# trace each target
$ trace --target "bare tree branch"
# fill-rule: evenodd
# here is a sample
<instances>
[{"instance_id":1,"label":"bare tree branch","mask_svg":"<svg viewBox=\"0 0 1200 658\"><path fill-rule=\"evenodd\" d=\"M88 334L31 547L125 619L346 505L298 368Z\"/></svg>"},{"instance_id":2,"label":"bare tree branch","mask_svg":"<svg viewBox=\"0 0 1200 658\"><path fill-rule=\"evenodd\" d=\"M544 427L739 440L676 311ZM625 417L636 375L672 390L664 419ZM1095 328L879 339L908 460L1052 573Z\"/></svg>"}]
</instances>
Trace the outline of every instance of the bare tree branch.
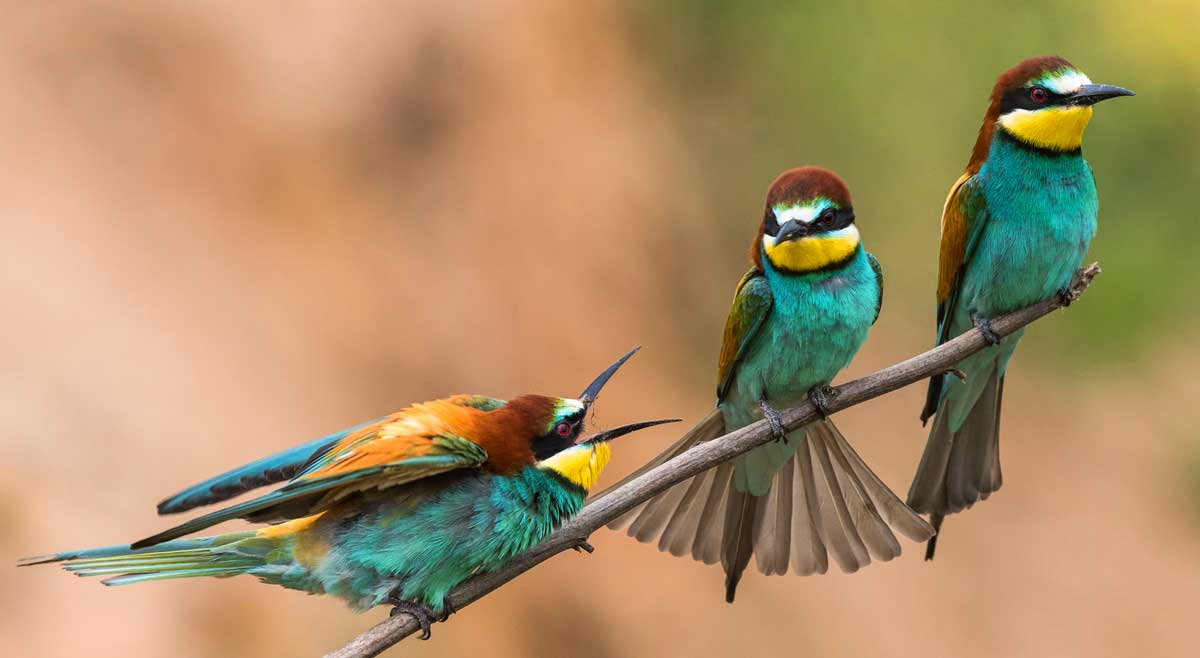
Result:
<instances>
[{"instance_id":1,"label":"bare tree branch","mask_svg":"<svg viewBox=\"0 0 1200 658\"><path fill-rule=\"evenodd\" d=\"M760 421L710 441L693 447L681 455L650 470L590 504L545 541L496 572L476 576L455 588L448 599L453 609L458 611L557 553L583 545L591 533L675 484L773 440L770 429L765 421ZM838 386L828 406L831 412L845 409L940 373L956 374L956 363L988 346L978 329L973 329L940 346L862 378ZM366 658L377 655L419 629L416 619L407 613L400 613L378 624L326 658ZM1078 298L1100 271L1098 264L1094 263L1078 272L1066 295L1057 295L991 321L991 328L1001 336L1006 336ZM781 412L784 423L789 431L817 419L817 411L809 401Z\"/></svg>"}]
</instances>

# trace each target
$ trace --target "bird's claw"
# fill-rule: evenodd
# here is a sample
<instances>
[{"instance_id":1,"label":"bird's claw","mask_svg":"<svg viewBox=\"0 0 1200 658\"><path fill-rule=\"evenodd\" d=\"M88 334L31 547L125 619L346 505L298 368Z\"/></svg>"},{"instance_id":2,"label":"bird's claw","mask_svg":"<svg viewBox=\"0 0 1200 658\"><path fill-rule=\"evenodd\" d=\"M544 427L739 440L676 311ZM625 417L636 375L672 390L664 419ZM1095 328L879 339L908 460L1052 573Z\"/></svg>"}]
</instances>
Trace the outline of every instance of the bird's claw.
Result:
<instances>
[{"instance_id":1,"label":"bird's claw","mask_svg":"<svg viewBox=\"0 0 1200 658\"><path fill-rule=\"evenodd\" d=\"M777 441L781 441L786 444L788 441L786 430L780 413L770 405L768 401L764 398L759 403L764 416L767 421L773 435Z\"/></svg>"},{"instance_id":2,"label":"bird's claw","mask_svg":"<svg viewBox=\"0 0 1200 658\"><path fill-rule=\"evenodd\" d=\"M1070 285L1064 287L1057 292L1057 296L1061 307L1068 307L1080 296L1080 292Z\"/></svg>"},{"instance_id":3,"label":"bird's claw","mask_svg":"<svg viewBox=\"0 0 1200 658\"><path fill-rule=\"evenodd\" d=\"M981 316L976 315L972 318L975 326L980 332L988 344L994 346L999 344L1002 339L993 329L990 320Z\"/></svg>"},{"instance_id":4,"label":"bird's claw","mask_svg":"<svg viewBox=\"0 0 1200 658\"><path fill-rule=\"evenodd\" d=\"M572 549L578 552L585 552L589 554L593 553L595 549L586 539L581 539L576 542L572 547Z\"/></svg>"},{"instance_id":5,"label":"bird's claw","mask_svg":"<svg viewBox=\"0 0 1200 658\"><path fill-rule=\"evenodd\" d=\"M954 376L961 381L966 381L967 377L966 373L961 369L956 367L951 367L936 374L940 375L950 375Z\"/></svg>"},{"instance_id":6,"label":"bird's claw","mask_svg":"<svg viewBox=\"0 0 1200 658\"><path fill-rule=\"evenodd\" d=\"M836 397L836 391L827 385L818 385L809 390L808 394L808 398L822 418L827 418L830 414L829 404L832 398Z\"/></svg>"},{"instance_id":7,"label":"bird's claw","mask_svg":"<svg viewBox=\"0 0 1200 658\"><path fill-rule=\"evenodd\" d=\"M410 614L417 622L421 630L420 640L428 640L431 636L431 626L435 618L435 613L427 606L392 595L386 601L394 606L389 615L390 617L402 613ZM444 621L450 615L448 610L436 621Z\"/></svg>"}]
</instances>

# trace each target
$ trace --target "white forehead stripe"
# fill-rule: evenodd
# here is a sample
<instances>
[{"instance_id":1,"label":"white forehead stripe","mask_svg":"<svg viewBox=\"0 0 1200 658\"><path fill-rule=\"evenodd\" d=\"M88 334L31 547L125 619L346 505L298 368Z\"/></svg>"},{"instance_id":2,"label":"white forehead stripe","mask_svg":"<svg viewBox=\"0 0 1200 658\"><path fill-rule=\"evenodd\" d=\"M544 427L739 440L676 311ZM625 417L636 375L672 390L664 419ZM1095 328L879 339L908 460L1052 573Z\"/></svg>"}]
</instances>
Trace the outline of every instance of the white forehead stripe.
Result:
<instances>
[{"instance_id":1,"label":"white forehead stripe","mask_svg":"<svg viewBox=\"0 0 1200 658\"><path fill-rule=\"evenodd\" d=\"M563 399L560 404L559 408L557 409L559 417L568 416L583 410L586 406L581 401L574 399Z\"/></svg>"},{"instance_id":2,"label":"white forehead stripe","mask_svg":"<svg viewBox=\"0 0 1200 658\"><path fill-rule=\"evenodd\" d=\"M777 206L773 209L777 223L781 225L790 220L795 220L802 223L810 223L816 219L821 213L831 205L829 201L825 199L819 199L807 205Z\"/></svg>"},{"instance_id":3,"label":"white forehead stripe","mask_svg":"<svg viewBox=\"0 0 1200 658\"><path fill-rule=\"evenodd\" d=\"M1048 74L1041 79L1038 83L1046 87L1057 94L1068 94L1077 91L1085 84L1091 84L1091 80L1087 76L1080 72L1072 70L1060 71Z\"/></svg>"}]
</instances>

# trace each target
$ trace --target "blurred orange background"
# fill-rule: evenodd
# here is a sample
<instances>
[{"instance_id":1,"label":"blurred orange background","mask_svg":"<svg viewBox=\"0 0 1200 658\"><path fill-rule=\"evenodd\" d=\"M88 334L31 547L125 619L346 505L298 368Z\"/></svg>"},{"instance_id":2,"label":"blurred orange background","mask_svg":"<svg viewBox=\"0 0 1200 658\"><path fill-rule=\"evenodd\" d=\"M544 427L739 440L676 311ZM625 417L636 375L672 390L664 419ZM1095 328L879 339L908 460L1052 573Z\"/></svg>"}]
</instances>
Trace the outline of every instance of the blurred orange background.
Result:
<instances>
[{"instance_id":1,"label":"blurred orange background","mask_svg":"<svg viewBox=\"0 0 1200 658\"><path fill-rule=\"evenodd\" d=\"M604 425L672 414L696 421L711 407L716 349L734 285L745 269L766 186L781 169L808 162L832 166L849 180L866 245L881 258L888 281L883 315L846 378L868 373L930 346L939 208L966 159L994 75L1025 57L1057 50L1100 81L1132 87L1140 96L1100 107L1087 140L1102 196L1101 233L1091 253L1107 267L1083 302L1034 326L1015 362L1006 393L1003 491L967 514L951 517L934 564L910 543L898 561L814 578L748 576L729 607L719 569L672 558L604 529L593 536L595 555L563 554L435 628L433 641L394 648L412 655L1194 656L1194 612L1200 602L1200 465L1194 255L1200 66L1194 2L1148 2L1135 36L1117 2L986 10L878 3L851 9L679 2L518 4L484 0L471 3L112 3L10 7L0 31L0 298L5 299L0 376L0 554L11 565L19 556L131 540L163 527L152 505L164 495L221 470L415 402L456 392L577 394L596 372L635 343L646 347L605 392L596 417ZM386 616L386 608L355 616L341 602L260 585L250 578L177 581L110 590L49 568L8 569L0 595L0 634L10 656L320 656ZM839 415L839 426L886 481L904 494L926 437L917 420L924 389L912 387ZM622 443L604 480L611 483L669 443L670 427Z\"/></svg>"}]
</instances>

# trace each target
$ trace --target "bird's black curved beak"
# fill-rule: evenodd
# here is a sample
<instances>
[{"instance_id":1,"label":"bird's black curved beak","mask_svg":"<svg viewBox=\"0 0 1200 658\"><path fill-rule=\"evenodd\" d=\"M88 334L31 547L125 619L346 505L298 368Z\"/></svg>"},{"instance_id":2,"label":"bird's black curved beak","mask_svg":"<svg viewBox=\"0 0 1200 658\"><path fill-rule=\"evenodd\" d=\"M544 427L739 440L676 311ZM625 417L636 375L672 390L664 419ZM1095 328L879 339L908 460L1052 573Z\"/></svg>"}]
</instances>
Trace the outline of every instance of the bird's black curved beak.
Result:
<instances>
[{"instance_id":1,"label":"bird's black curved beak","mask_svg":"<svg viewBox=\"0 0 1200 658\"><path fill-rule=\"evenodd\" d=\"M576 445L591 442L601 442L610 441L621 436L643 429L658 425L678 422L682 419L662 419L658 420L646 421L626 425L597 433L577 441Z\"/></svg>"},{"instance_id":2,"label":"bird's black curved beak","mask_svg":"<svg viewBox=\"0 0 1200 658\"><path fill-rule=\"evenodd\" d=\"M1089 106L1104 100L1120 96L1132 96L1136 93L1125 88L1104 84L1087 84L1081 86L1079 90L1066 99L1068 104Z\"/></svg>"},{"instance_id":3,"label":"bird's black curved beak","mask_svg":"<svg viewBox=\"0 0 1200 658\"><path fill-rule=\"evenodd\" d=\"M776 244L791 240L795 240L803 238L809 235L809 225L794 219L786 221L780 228L775 237L776 239Z\"/></svg>"},{"instance_id":4,"label":"bird's black curved beak","mask_svg":"<svg viewBox=\"0 0 1200 658\"><path fill-rule=\"evenodd\" d=\"M641 346L637 346L623 356L605 370L584 390L579 399L585 406L589 406L597 397L600 391L619 368L641 348Z\"/></svg>"}]
</instances>

